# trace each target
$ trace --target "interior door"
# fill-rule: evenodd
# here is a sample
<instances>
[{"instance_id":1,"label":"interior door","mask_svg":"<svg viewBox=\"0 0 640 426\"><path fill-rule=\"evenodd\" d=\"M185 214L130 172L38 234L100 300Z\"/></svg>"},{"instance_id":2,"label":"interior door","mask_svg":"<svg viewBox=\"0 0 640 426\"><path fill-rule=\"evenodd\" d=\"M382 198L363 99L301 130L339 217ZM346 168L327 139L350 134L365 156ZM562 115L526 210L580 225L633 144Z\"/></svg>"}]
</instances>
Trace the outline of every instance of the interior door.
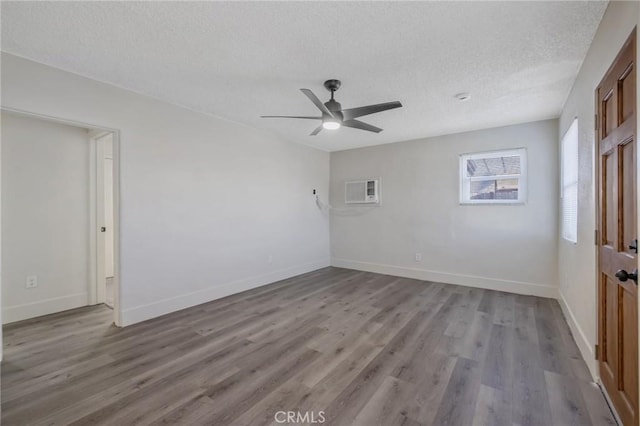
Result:
<instances>
[{"instance_id":1,"label":"interior door","mask_svg":"<svg viewBox=\"0 0 640 426\"><path fill-rule=\"evenodd\" d=\"M601 380L615 407L624 425L638 425L638 301L637 266L636 141L636 32L635 29L596 90L599 173L599 205L598 272L599 308L598 317L599 347L598 354Z\"/></svg>"},{"instance_id":2,"label":"interior door","mask_svg":"<svg viewBox=\"0 0 640 426\"><path fill-rule=\"evenodd\" d=\"M112 278L114 275L114 245L113 202L113 163L111 151L104 157L104 204L105 210L104 214L105 238L105 278Z\"/></svg>"}]
</instances>

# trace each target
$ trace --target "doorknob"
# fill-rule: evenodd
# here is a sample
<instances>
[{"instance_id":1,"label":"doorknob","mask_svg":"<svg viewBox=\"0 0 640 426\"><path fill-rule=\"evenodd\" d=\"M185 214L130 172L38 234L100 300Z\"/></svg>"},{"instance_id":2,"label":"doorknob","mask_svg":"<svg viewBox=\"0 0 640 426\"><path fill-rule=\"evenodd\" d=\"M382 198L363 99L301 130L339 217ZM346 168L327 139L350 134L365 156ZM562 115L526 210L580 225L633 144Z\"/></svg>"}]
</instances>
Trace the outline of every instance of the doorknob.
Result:
<instances>
[{"instance_id":1,"label":"doorknob","mask_svg":"<svg viewBox=\"0 0 640 426\"><path fill-rule=\"evenodd\" d=\"M629 279L633 280L637 285L638 275L638 271L639 270L635 269L630 273L623 269L619 269L615 274L615 275L621 282L625 282Z\"/></svg>"}]
</instances>

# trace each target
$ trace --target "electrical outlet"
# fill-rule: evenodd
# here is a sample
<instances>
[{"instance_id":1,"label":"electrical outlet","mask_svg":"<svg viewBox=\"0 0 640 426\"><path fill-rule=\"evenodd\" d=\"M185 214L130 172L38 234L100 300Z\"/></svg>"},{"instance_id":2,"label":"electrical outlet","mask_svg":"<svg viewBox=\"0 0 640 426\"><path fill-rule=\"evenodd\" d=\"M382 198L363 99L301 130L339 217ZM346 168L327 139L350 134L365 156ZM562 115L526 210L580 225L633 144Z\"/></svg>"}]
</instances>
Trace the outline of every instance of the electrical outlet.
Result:
<instances>
[{"instance_id":1,"label":"electrical outlet","mask_svg":"<svg viewBox=\"0 0 640 426\"><path fill-rule=\"evenodd\" d=\"M420 253L415 253L415 261L417 262L421 262L422 260L422 254Z\"/></svg>"},{"instance_id":2,"label":"electrical outlet","mask_svg":"<svg viewBox=\"0 0 640 426\"><path fill-rule=\"evenodd\" d=\"M26 288L36 288L38 285L38 277L35 275L31 276L27 276L26 278L26 282L25 284Z\"/></svg>"}]
</instances>

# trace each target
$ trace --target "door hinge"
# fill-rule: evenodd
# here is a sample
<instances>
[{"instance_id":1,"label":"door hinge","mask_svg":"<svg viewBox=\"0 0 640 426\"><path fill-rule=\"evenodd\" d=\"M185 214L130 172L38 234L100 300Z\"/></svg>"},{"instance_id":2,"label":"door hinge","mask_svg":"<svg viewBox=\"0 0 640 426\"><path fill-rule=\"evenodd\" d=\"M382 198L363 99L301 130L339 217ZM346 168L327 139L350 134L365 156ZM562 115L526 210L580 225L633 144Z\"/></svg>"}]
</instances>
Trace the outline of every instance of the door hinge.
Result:
<instances>
[{"instance_id":1,"label":"door hinge","mask_svg":"<svg viewBox=\"0 0 640 426\"><path fill-rule=\"evenodd\" d=\"M599 358L599 346L600 345L596 344L594 350L595 359L598 360Z\"/></svg>"},{"instance_id":2,"label":"door hinge","mask_svg":"<svg viewBox=\"0 0 640 426\"><path fill-rule=\"evenodd\" d=\"M595 118L595 130L599 130L599 123L598 116L596 113Z\"/></svg>"},{"instance_id":3,"label":"door hinge","mask_svg":"<svg viewBox=\"0 0 640 426\"><path fill-rule=\"evenodd\" d=\"M599 243L598 237L599 237L597 228L594 232L594 243L597 247Z\"/></svg>"}]
</instances>

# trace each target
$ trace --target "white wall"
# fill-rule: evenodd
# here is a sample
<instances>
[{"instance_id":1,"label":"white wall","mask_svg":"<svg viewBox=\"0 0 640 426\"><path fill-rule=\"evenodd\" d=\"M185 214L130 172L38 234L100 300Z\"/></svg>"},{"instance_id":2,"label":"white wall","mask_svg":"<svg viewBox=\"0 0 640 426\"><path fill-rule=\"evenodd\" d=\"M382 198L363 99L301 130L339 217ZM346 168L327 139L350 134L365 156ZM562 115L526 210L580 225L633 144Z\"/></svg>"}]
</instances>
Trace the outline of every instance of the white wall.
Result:
<instances>
[{"instance_id":1,"label":"white wall","mask_svg":"<svg viewBox=\"0 0 640 426\"><path fill-rule=\"evenodd\" d=\"M89 257L89 139L85 129L2 113L1 135L2 151L2 307L4 323L11 322L86 305L88 301ZM25 288L25 278L32 275L38 276L38 288Z\"/></svg>"},{"instance_id":2,"label":"white wall","mask_svg":"<svg viewBox=\"0 0 640 426\"><path fill-rule=\"evenodd\" d=\"M527 294L556 297L557 257L558 158L557 151L558 132L556 119L538 122L331 153L331 234L332 264L341 266L443 282L490 288ZM459 154L520 147L526 148L528 153L528 202L523 205L459 205ZM377 176L381 178L381 207L344 208L344 181ZM423 262L415 262L415 253L422 253Z\"/></svg>"},{"instance_id":3,"label":"white wall","mask_svg":"<svg viewBox=\"0 0 640 426\"><path fill-rule=\"evenodd\" d=\"M118 130L120 138L120 296L121 324L125 325L329 265L328 217L316 205L312 190L317 189L322 198L328 193L329 154L306 146L282 141L268 133L164 103L69 73L2 53L2 106Z\"/></svg>"},{"instance_id":4,"label":"white wall","mask_svg":"<svg viewBox=\"0 0 640 426\"><path fill-rule=\"evenodd\" d=\"M578 243L574 244L559 239L559 275L560 301L582 354L594 377L597 375L594 347L597 342L596 280L596 248L594 244L594 231L596 227L595 199L596 177L593 172L595 158L594 154L595 140L594 122L595 110L595 90L597 86L634 27L638 24L639 6L638 2L610 2L560 117L559 135L563 135L577 116L579 121L579 181L578 204Z\"/></svg>"}]
</instances>

